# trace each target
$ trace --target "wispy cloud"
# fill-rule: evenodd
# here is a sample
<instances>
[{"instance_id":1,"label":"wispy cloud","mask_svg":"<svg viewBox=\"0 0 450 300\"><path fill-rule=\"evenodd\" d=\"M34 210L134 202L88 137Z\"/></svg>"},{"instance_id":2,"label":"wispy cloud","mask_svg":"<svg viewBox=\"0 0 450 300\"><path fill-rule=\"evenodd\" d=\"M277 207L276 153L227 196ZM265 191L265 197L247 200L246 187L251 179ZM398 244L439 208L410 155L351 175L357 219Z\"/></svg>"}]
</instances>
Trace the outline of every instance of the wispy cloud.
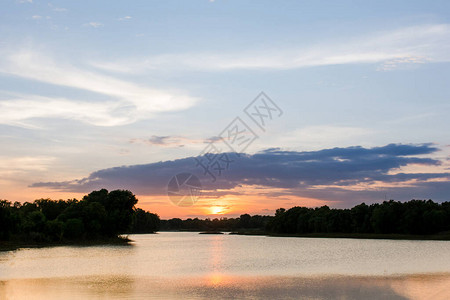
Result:
<instances>
[{"instance_id":1,"label":"wispy cloud","mask_svg":"<svg viewBox=\"0 0 450 300\"><path fill-rule=\"evenodd\" d=\"M427 62L427 59L423 57L402 57L404 58L399 58L386 61L381 66L376 69L379 71L390 71L396 69L400 67L405 67L418 64L423 64Z\"/></svg>"},{"instance_id":2,"label":"wispy cloud","mask_svg":"<svg viewBox=\"0 0 450 300\"><path fill-rule=\"evenodd\" d=\"M65 8L57 7L52 4L53 3L48 3L48 5L53 11L58 12L66 12L69 11Z\"/></svg>"},{"instance_id":3,"label":"wispy cloud","mask_svg":"<svg viewBox=\"0 0 450 300\"><path fill-rule=\"evenodd\" d=\"M118 18L119 21L126 21L132 19L132 17L130 16L126 16Z\"/></svg>"},{"instance_id":4,"label":"wispy cloud","mask_svg":"<svg viewBox=\"0 0 450 300\"><path fill-rule=\"evenodd\" d=\"M52 19L51 18L50 16L44 16L46 17L39 15L34 15L30 18L37 21L45 19L48 20Z\"/></svg>"},{"instance_id":5,"label":"wispy cloud","mask_svg":"<svg viewBox=\"0 0 450 300\"><path fill-rule=\"evenodd\" d=\"M136 117L133 108L126 109L128 105L120 102L110 101L99 103L90 103L90 102L71 99L42 97L31 95L17 95L17 97L0 101L0 109L4 114L0 120L0 124L12 125L30 128L38 128L33 124L33 120L37 118L55 118L76 120L98 126L114 126L126 124L133 122Z\"/></svg>"},{"instance_id":6,"label":"wispy cloud","mask_svg":"<svg viewBox=\"0 0 450 300\"><path fill-rule=\"evenodd\" d=\"M111 62L93 63L95 67L117 72L132 73L159 70L175 69L220 71L246 69L291 69L329 65L372 63L381 63L392 69L400 63L405 64L428 62L450 61L450 24L433 24L402 28L391 31L369 33L363 36L345 39L331 43L324 43L306 47L273 48L262 51L253 49L243 49L236 53L200 53L170 54L134 59L125 60L119 63Z\"/></svg>"},{"instance_id":7,"label":"wispy cloud","mask_svg":"<svg viewBox=\"0 0 450 300\"><path fill-rule=\"evenodd\" d=\"M99 28L104 26L104 24L99 22L88 22L90 23L85 23L84 26L89 26L95 28Z\"/></svg>"},{"instance_id":8,"label":"wispy cloud","mask_svg":"<svg viewBox=\"0 0 450 300\"><path fill-rule=\"evenodd\" d=\"M0 157L0 174L3 176L9 176L18 173L44 171L48 171L49 167L56 159L55 157L43 156L31 156L9 157Z\"/></svg>"},{"instance_id":9,"label":"wispy cloud","mask_svg":"<svg viewBox=\"0 0 450 300\"><path fill-rule=\"evenodd\" d=\"M46 56L30 50L24 50L13 53L4 53L0 59L0 72L6 74L17 76L23 78L47 83L55 85L80 89L109 96L110 100L97 103L89 103L72 99L36 97L27 95L18 95L10 99L2 100L0 104L8 113L2 122L25 120L30 118L51 116L55 117L72 118L98 125L110 126L131 123L137 120L153 117L155 113L182 110L192 106L199 100L181 92L155 89L141 86L133 83L76 67L70 64L58 63Z\"/></svg>"},{"instance_id":10,"label":"wispy cloud","mask_svg":"<svg viewBox=\"0 0 450 300\"><path fill-rule=\"evenodd\" d=\"M154 135L149 138L135 138L130 140L130 143L141 143L153 146L168 147L184 147L185 145L202 144L206 144L214 141L219 138L197 139L180 136L158 136Z\"/></svg>"}]
</instances>

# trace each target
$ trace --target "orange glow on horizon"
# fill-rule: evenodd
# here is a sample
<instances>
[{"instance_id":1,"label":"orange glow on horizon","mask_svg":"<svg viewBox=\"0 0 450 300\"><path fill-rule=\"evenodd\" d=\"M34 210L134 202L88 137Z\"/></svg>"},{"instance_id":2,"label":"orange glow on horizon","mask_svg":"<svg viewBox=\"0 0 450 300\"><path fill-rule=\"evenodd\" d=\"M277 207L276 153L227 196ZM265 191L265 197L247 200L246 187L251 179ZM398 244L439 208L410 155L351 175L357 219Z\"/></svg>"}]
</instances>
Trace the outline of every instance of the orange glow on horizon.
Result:
<instances>
[{"instance_id":1,"label":"orange glow on horizon","mask_svg":"<svg viewBox=\"0 0 450 300\"><path fill-rule=\"evenodd\" d=\"M218 206L214 206L210 208L211 214L216 215L224 214L225 212L225 208L223 207Z\"/></svg>"},{"instance_id":2,"label":"orange glow on horizon","mask_svg":"<svg viewBox=\"0 0 450 300\"><path fill-rule=\"evenodd\" d=\"M215 198L209 198L201 197L194 205L187 207L179 207L170 202L167 195L153 196L143 196L137 195L139 200L137 207L156 213L163 219L178 218L186 219L187 218L220 218L224 217L231 218L237 217L243 214L247 213L251 215L274 215L277 208L290 208L294 206L316 207L326 205L333 206L339 203L335 201L334 202L318 199L291 195L281 196L260 195L255 191L249 189L246 194L230 194ZM252 195L250 191L256 192Z\"/></svg>"},{"instance_id":3,"label":"orange glow on horizon","mask_svg":"<svg viewBox=\"0 0 450 300\"><path fill-rule=\"evenodd\" d=\"M166 194L155 195L149 196L136 194L138 201L137 207L159 215L161 219L180 218L184 219L191 218L234 218L246 213L253 215L273 215L277 209L282 207L286 209L295 206L303 206L312 207L326 205L335 206L336 202L330 202L323 200L290 195L282 195L282 189L274 189L258 186L251 186L245 185L229 190L229 194L216 196L212 190L206 195L201 196L194 205L187 207L180 207L173 204ZM0 199L6 199L12 202L16 201L23 202L27 201L30 202L40 198L50 198L55 200L62 199L66 200L75 198L81 200L86 193L76 193L68 191L57 191L43 187L41 188L20 187L9 185L2 190L3 195L0 195ZM281 195L276 195L273 193L280 193ZM220 192L226 192L225 189Z\"/></svg>"},{"instance_id":4,"label":"orange glow on horizon","mask_svg":"<svg viewBox=\"0 0 450 300\"><path fill-rule=\"evenodd\" d=\"M187 207L181 207L172 203L166 194L154 195L149 196L136 194L138 201L137 207L159 215L161 219L179 218L183 219L192 218L234 218L246 213L253 215L274 215L277 208L283 208L288 209L295 206L314 207L319 207L325 205L332 207L340 207L342 202L323 199L305 197L286 194L290 191L280 188L270 188L262 186L246 185L241 185L230 190L210 191L205 191L194 205ZM16 201L23 202L27 201L30 202L40 198L50 198L55 200L62 199L71 199L75 198L80 200L87 193L76 193L68 191L57 191L45 188L37 188L9 186L2 190L3 195L0 195L0 199L6 199L12 202ZM387 186L398 187L404 185L413 185L416 181L404 181L400 183L388 184L380 182L373 182L370 184L357 184L350 186L334 186L345 190L354 190L359 191L380 189ZM309 190L331 188L332 186L310 186ZM431 179L427 181L445 181L445 179Z\"/></svg>"}]
</instances>

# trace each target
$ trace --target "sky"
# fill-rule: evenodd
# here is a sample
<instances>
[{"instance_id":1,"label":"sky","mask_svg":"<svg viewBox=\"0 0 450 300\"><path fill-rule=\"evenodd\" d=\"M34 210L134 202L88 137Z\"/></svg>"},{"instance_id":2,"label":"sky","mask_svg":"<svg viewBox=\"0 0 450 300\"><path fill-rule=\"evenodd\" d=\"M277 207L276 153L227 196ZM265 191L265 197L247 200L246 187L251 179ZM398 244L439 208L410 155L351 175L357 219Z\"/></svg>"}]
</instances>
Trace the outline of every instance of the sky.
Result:
<instances>
[{"instance_id":1,"label":"sky","mask_svg":"<svg viewBox=\"0 0 450 300\"><path fill-rule=\"evenodd\" d=\"M129 189L137 195L140 207L158 213L162 218L238 216L242 213L271 214L279 207L310 206L351 207L361 202L374 203L389 200L432 199L439 202L450 200L450 128L448 118L450 110L450 1L261 1L204 0L186 1L71 1L3 0L0 12L0 199L23 202L41 198L63 199L78 198L96 189ZM176 205L168 195L168 183L179 174L191 174L198 178L200 194L190 206Z\"/></svg>"}]
</instances>

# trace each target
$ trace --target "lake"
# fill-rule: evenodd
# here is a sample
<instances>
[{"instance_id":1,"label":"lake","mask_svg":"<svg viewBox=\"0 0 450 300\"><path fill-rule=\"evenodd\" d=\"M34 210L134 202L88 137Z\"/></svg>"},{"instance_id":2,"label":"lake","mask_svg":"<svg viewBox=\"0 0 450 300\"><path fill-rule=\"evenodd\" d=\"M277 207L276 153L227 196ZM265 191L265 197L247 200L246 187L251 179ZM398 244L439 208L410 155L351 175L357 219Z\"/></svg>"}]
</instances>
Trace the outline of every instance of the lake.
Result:
<instances>
[{"instance_id":1,"label":"lake","mask_svg":"<svg viewBox=\"0 0 450 300\"><path fill-rule=\"evenodd\" d=\"M190 232L162 232L155 234L129 236L134 242L129 246L69 246L23 249L0 253L0 299L146 299L151 298L180 299L240 298L255 299L260 298L353 299L450 299L450 241L421 241L278 237L225 235L202 235Z\"/></svg>"}]
</instances>

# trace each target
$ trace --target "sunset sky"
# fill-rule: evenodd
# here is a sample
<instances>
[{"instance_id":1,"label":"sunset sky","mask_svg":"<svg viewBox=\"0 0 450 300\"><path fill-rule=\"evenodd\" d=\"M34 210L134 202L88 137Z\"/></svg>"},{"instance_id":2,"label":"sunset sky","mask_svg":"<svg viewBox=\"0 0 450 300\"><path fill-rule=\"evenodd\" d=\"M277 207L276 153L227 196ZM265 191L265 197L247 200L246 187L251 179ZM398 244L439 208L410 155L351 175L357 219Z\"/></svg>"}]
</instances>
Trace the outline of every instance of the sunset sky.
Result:
<instances>
[{"instance_id":1,"label":"sunset sky","mask_svg":"<svg viewBox=\"0 0 450 300\"><path fill-rule=\"evenodd\" d=\"M158 1L69 1L7 0L0 5L0 199L25 202L40 198L80 198L94 189L129 189L139 197L139 207L158 213L162 218L236 216L242 213L271 214L279 207L328 205L332 207L350 207L361 202L372 203L385 200L432 199L436 201L450 201L450 84L450 1L250 1L234 0ZM192 207L175 206L167 197L167 184L174 175L185 172L195 174L201 181L202 195ZM211 144L222 148L232 162L214 181L194 160ZM219 137L240 120L250 129L253 140L245 147L229 149ZM269 97L273 115L260 128L247 112L254 107L252 101L263 91Z\"/></svg>"}]
</instances>

